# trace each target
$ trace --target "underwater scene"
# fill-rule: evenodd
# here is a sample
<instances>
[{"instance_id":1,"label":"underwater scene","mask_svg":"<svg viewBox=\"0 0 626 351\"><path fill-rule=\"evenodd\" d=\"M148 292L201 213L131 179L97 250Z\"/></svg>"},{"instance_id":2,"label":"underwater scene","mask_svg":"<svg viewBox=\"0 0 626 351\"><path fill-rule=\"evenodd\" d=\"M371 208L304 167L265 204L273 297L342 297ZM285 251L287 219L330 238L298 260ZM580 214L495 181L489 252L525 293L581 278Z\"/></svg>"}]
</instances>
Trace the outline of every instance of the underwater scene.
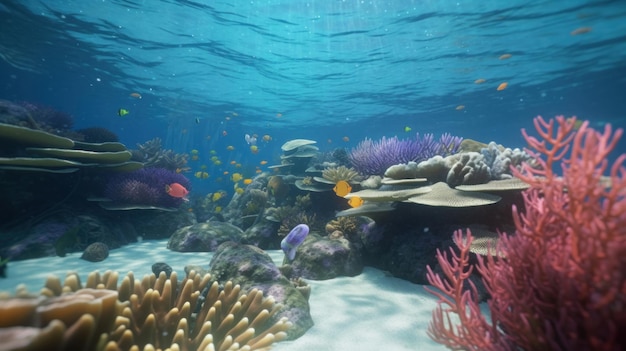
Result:
<instances>
[{"instance_id":1,"label":"underwater scene","mask_svg":"<svg viewBox=\"0 0 626 351\"><path fill-rule=\"evenodd\" d=\"M626 328L626 87L626 0L439 0L257 0L1 0L0 9L0 350L184 350L372 351L439 350L626 350Z\"/></svg>"}]
</instances>

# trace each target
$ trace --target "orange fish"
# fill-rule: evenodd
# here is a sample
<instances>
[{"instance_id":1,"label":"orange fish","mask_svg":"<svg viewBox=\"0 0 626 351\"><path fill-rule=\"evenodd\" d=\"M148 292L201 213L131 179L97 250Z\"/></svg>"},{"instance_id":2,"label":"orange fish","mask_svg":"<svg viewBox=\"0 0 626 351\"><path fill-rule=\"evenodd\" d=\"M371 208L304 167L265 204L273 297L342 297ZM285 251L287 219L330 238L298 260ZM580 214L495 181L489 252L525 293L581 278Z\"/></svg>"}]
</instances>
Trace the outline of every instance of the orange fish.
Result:
<instances>
[{"instance_id":1,"label":"orange fish","mask_svg":"<svg viewBox=\"0 0 626 351\"><path fill-rule=\"evenodd\" d=\"M364 201L363 199L357 196L353 196L355 197L350 198L348 202L349 205L354 208L361 207L359 206L363 205Z\"/></svg>"},{"instance_id":2,"label":"orange fish","mask_svg":"<svg viewBox=\"0 0 626 351\"><path fill-rule=\"evenodd\" d=\"M497 91L501 91L506 89L508 85L508 82L504 82L502 83L497 87Z\"/></svg>"},{"instance_id":3,"label":"orange fish","mask_svg":"<svg viewBox=\"0 0 626 351\"><path fill-rule=\"evenodd\" d=\"M464 105L458 105L455 109L458 111L460 111L466 108L465 107Z\"/></svg>"},{"instance_id":4,"label":"orange fish","mask_svg":"<svg viewBox=\"0 0 626 351\"><path fill-rule=\"evenodd\" d=\"M130 93L130 96L137 99L142 99L142 95L136 92L132 92L134 93Z\"/></svg>"},{"instance_id":5,"label":"orange fish","mask_svg":"<svg viewBox=\"0 0 626 351\"><path fill-rule=\"evenodd\" d=\"M481 84L485 82L486 82L486 80L481 78L479 79L477 79L473 82L476 84Z\"/></svg>"},{"instance_id":6,"label":"orange fish","mask_svg":"<svg viewBox=\"0 0 626 351\"><path fill-rule=\"evenodd\" d=\"M260 161L261 166L262 165L265 165L269 162L265 160L261 160L263 161Z\"/></svg>"},{"instance_id":7,"label":"orange fish","mask_svg":"<svg viewBox=\"0 0 626 351\"><path fill-rule=\"evenodd\" d=\"M253 180L249 178L245 179L244 178L243 183L244 185L248 185L252 183Z\"/></svg>"},{"instance_id":8,"label":"orange fish","mask_svg":"<svg viewBox=\"0 0 626 351\"><path fill-rule=\"evenodd\" d=\"M185 198L185 197L189 192L185 187L178 183L172 183L170 184L165 186L165 190L167 194L173 197L186 199Z\"/></svg>"},{"instance_id":9,"label":"orange fish","mask_svg":"<svg viewBox=\"0 0 626 351\"><path fill-rule=\"evenodd\" d=\"M593 29L590 27L581 27L576 29L569 33L573 36L575 35L584 34L589 32Z\"/></svg>"},{"instance_id":10,"label":"orange fish","mask_svg":"<svg viewBox=\"0 0 626 351\"><path fill-rule=\"evenodd\" d=\"M512 57L512 55L507 53L508 54L504 54L500 56L499 57L500 60L504 60L508 59Z\"/></svg>"},{"instance_id":11,"label":"orange fish","mask_svg":"<svg viewBox=\"0 0 626 351\"><path fill-rule=\"evenodd\" d=\"M262 171L261 169L257 169L256 168L255 173L259 174L263 172Z\"/></svg>"},{"instance_id":12,"label":"orange fish","mask_svg":"<svg viewBox=\"0 0 626 351\"><path fill-rule=\"evenodd\" d=\"M343 197L349 193L352 189L349 183L343 180L339 180L341 181L338 181L333 189L337 196Z\"/></svg>"},{"instance_id":13,"label":"orange fish","mask_svg":"<svg viewBox=\"0 0 626 351\"><path fill-rule=\"evenodd\" d=\"M231 165L235 165L237 162L233 160L231 161L230 162Z\"/></svg>"}]
</instances>

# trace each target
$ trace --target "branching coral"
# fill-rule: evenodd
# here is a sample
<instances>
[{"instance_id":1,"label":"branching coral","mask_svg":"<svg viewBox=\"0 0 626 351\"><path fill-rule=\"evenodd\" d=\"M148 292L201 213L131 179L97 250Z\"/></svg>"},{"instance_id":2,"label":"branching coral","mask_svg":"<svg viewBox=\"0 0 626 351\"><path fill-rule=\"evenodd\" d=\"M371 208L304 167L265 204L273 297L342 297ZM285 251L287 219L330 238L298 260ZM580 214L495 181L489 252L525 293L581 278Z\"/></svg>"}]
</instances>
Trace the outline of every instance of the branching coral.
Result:
<instances>
[{"instance_id":1,"label":"branching coral","mask_svg":"<svg viewBox=\"0 0 626 351\"><path fill-rule=\"evenodd\" d=\"M76 274L68 275L63 287L58 279L49 279L41 293L48 298L12 298L0 305L3 316L13 316L0 325L0 334L21 345L25 350L49 350L53 344L60 350L268 350L273 342L283 340L290 325L285 319L275 320L275 315L282 307L271 298L264 298L262 292L255 289L241 296L240 287L229 282L222 287L216 282L211 283L210 275L201 276L192 272L179 283L175 271L167 278L164 272L157 278L153 274L137 282L130 272L117 287L118 273L107 272L102 276L97 273L90 274L84 289ZM40 343L57 339L59 343L43 344ZM24 336L30 334L36 337L26 340Z\"/></svg>"},{"instance_id":2,"label":"branching coral","mask_svg":"<svg viewBox=\"0 0 626 351\"><path fill-rule=\"evenodd\" d=\"M339 217L335 219L328 222L325 227L326 233L330 234L336 231L342 232L345 236L349 236L356 233L357 229L357 224L358 222L356 217L350 216L344 217Z\"/></svg>"},{"instance_id":3,"label":"branching coral","mask_svg":"<svg viewBox=\"0 0 626 351\"><path fill-rule=\"evenodd\" d=\"M342 180L347 182L356 181L361 181L358 172L354 168L350 167L350 168L343 166L337 167L329 167L324 169L322 173L323 178L336 183Z\"/></svg>"},{"instance_id":4,"label":"branching coral","mask_svg":"<svg viewBox=\"0 0 626 351\"><path fill-rule=\"evenodd\" d=\"M495 249L497 254L479 258L477 267L492 298L488 303L490 310L490 321L481 313L474 285L469 281L470 290L462 289L474 267L468 265L472 239L470 232L465 239L460 231L454 234L461 253L450 256L439 251L437 257L445 278L428 269L428 281L441 291L428 290L440 299L428 331L430 337L452 349L485 350L625 350L626 343L626 260L626 154L622 154L610 167L607 158L624 131L619 129L614 133L608 124L602 134L588 127L585 121L576 132L576 118L567 119L560 116L548 122L539 117L534 122L541 140L523 133L531 148L537 165L524 164L521 171L513 170L513 174L532 187L524 193L524 213L514 208L515 234L501 236ZM604 171L610 172L611 187L601 181ZM554 170L560 160L563 174L559 178Z\"/></svg>"},{"instance_id":5,"label":"branching coral","mask_svg":"<svg viewBox=\"0 0 626 351\"><path fill-rule=\"evenodd\" d=\"M133 160L145 163L145 167L153 167L164 168L173 171L184 168L187 163L188 154L179 154L171 150L162 148L161 138L155 138L142 144L137 144L138 149L132 150L133 154Z\"/></svg>"}]
</instances>

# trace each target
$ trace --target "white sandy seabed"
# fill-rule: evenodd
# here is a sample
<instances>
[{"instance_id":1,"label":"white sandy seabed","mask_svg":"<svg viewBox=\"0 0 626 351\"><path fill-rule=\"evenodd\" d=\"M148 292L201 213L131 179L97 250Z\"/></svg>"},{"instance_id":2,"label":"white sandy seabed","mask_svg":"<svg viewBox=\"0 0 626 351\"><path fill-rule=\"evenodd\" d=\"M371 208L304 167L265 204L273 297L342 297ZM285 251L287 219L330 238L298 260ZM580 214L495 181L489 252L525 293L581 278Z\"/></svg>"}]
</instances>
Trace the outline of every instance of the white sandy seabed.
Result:
<instances>
[{"instance_id":1,"label":"white sandy seabed","mask_svg":"<svg viewBox=\"0 0 626 351\"><path fill-rule=\"evenodd\" d=\"M446 350L443 346L432 341L425 333L436 303L436 298L427 293L422 286L392 277L377 269L366 267L360 275L355 277L342 277L324 281L306 280L312 289L310 300L311 314L315 324L305 335L294 341L286 341L275 344L273 350L323 351L348 350L370 351ZM80 259L80 253L69 254L65 257L51 257L21 261L9 262L7 278L0 278L0 291L14 292L17 284L25 284L30 292L39 292L49 274L63 278L68 271L76 271L84 282L88 273L95 270L102 272L109 270L118 271L122 276L131 270L138 278L151 273L151 265L156 262L167 262L176 272L183 272L184 266L190 263L207 267L213 253L181 253L167 250L165 240L139 242L111 251L109 257L102 262L92 263ZM282 251L268 251L276 264L281 264L283 257Z\"/></svg>"}]
</instances>

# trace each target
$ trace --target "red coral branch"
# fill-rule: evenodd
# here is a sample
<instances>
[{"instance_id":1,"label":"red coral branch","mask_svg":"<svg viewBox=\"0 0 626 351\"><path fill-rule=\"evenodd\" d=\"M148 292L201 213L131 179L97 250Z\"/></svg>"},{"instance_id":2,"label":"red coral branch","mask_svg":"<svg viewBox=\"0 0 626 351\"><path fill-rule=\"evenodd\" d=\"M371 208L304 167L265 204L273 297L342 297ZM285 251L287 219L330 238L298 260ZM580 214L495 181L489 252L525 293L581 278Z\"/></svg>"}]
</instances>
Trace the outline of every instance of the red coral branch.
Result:
<instances>
[{"instance_id":1,"label":"red coral branch","mask_svg":"<svg viewBox=\"0 0 626 351\"><path fill-rule=\"evenodd\" d=\"M462 253L449 261L446 255L438 252L437 256L447 281L429 271L428 280L442 292L432 292L441 299L429 329L432 338L452 349L477 350L626 350L626 278L626 167L626 155L620 155L610 168L607 159L623 132L606 126L603 133L591 129L585 121L577 131L575 118L566 119L562 116L550 121L537 117L534 122L541 140L523 133L537 162L533 167L526 165L519 171L513 170L514 174L532 186L524 195L525 213L513 209L516 232L512 235L503 234L497 248L506 258L479 257L478 269L491 296L489 303L491 322L487 323L482 315L472 313L478 311L474 288L463 292L462 285L471 271L466 257L471 237L469 231L465 242L456 238ZM562 177L553 172L558 161L561 165ZM451 315L456 315L459 324L453 325ZM602 175L609 171L608 181Z\"/></svg>"}]
</instances>

